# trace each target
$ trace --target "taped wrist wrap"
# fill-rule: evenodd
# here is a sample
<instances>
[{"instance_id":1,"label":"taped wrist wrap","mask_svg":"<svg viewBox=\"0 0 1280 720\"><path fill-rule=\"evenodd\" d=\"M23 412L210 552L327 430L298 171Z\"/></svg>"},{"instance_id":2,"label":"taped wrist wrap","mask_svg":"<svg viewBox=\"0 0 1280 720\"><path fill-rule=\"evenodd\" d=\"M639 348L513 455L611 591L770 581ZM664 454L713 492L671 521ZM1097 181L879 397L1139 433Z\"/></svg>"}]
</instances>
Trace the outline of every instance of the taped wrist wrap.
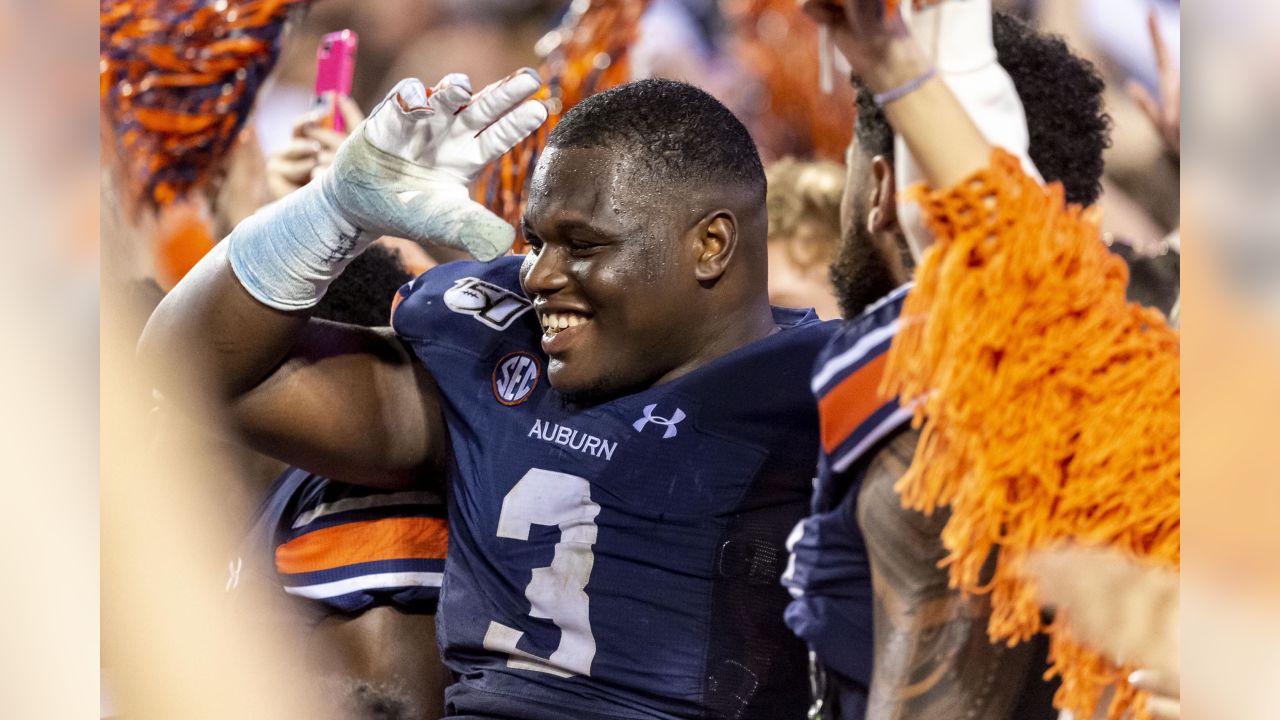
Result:
<instances>
[{"instance_id":1,"label":"taped wrist wrap","mask_svg":"<svg viewBox=\"0 0 1280 720\"><path fill-rule=\"evenodd\" d=\"M226 240L229 261L238 280L255 299L272 308L287 311L310 308L318 304L330 284L345 268L348 263L367 248L374 238L342 217L331 199L329 184L331 174L327 173L322 177L259 211L239 224Z\"/></svg>"}]
</instances>

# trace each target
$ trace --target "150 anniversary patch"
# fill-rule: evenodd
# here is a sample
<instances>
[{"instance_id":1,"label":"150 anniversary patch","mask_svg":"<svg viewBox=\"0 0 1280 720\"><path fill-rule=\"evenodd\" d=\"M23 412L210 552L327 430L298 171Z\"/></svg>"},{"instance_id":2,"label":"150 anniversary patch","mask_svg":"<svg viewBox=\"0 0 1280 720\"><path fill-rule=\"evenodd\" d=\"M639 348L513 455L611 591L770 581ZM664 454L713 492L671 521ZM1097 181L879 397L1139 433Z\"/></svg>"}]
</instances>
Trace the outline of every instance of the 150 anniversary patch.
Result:
<instances>
[{"instance_id":1,"label":"150 anniversary patch","mask_svg":"<svg viewBox=\"0 0 1280 720\"><path fill-rule=\"evenodd\" d=\"M499 286L471 277L456 280L455 285L444 292L443 299L448 308L457 313L471 315L484 324L495 330L506 330L518 317L532 308L532 304L524 297Z\"/></svg>"}]
</instances>

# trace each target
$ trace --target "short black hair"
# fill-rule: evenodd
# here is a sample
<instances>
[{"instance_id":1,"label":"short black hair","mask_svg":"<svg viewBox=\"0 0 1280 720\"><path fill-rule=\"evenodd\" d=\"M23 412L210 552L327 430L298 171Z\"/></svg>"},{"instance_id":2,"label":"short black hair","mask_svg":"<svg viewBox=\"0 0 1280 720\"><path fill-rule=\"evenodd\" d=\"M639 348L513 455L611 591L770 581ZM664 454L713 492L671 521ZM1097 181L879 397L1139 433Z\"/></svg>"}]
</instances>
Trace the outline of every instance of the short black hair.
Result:
<instances>
[{"instance_id":1,"label":"short black hair","mask_svg":"<svg viewBox=\"0 0 1280 720\"><path fill-rule=\"evenodd\" d=\"M374 244L357 256L333 282L313 313L316 318L369 327L381 327L389 324L393 299L399 288L413 279L397 252L385 246Z\"/></svg>"},{"instance_id":2,"label":"short black hair","mask_svg":"<svg viewBox=\"0 0 1280 720\"><path fill-rule=\"evenodd\" d=\"M730 110L708 93L690 84L666 79L645 79L624 84L585 98L568 111L551 132L546 143L549 147L572 148L618 147L654 172L657 177L681 185L737 182L764 195L765 175L757 148L745 126Z\"/></svg>"},{"instance_id":3,"label":"short black hair","mask_svg":"<svg viewBox=\"0 0 1280 720\"><path fill-rule=\"evenodd\" d=\"M1030 157L1046 180L1062 182L1067 202L1090 206L1100 197L1104 164L1103 153L1110 144L1111 121L1103 106L1104 81L1092 63L1072 53L1063 37L1038 32L1024 22L1009 14L998 12L993 14L993 38L998 61L1010 76L1026 113L1030 139ZM883 112L875 103L871 91L861 84L856 99L857 120L854 127L857 140L867 153L893 159L894 134Z\"/></svg>"}]
</instances>

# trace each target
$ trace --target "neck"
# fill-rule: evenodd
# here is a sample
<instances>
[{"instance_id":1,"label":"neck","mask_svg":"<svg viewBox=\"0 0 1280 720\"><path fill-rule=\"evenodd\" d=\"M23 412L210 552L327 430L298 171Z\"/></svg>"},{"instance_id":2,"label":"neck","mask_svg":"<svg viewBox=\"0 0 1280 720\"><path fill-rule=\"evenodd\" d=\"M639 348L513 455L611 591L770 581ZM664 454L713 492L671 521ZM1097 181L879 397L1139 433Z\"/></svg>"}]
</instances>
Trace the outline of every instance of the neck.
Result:
<instances>
[{"instance_id":1,"label":"neck","mask_svg":"<svg viewBox=\"0 0 1280 720\"><path fill-rule=\"evenodd\" d=\"M653 384L657 385L671 381L683 376L722 356L773 334L778 329L766 294L761 294L743 303L722 310L713 316L721 320L704 323L709 329L709 336L695 346L694 351L687 360L662 376Z\"/></svg>"}]
</instances>

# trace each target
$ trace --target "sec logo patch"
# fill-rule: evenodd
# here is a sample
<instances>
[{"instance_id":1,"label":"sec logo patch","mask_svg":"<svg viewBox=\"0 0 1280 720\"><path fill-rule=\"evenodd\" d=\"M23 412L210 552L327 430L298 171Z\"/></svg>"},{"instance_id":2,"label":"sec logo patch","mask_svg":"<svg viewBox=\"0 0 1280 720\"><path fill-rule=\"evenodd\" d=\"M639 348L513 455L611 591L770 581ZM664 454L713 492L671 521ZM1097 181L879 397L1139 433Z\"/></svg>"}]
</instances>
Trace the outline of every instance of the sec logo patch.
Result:
<instances>
[{"instance_id":1,"label":"sec logo patch","mask_svg":"<svg viewBox=\"0 0 1280 720\"><path fill-rule=\"evenodd\" d=\"M495 398L504 405L513 406L523 403L530 397L540 378L541 369L539 360L533 355L525 352L515 352L507 355L500 360L493 372L492 388Z\"/></svg>"}]
</instances>

